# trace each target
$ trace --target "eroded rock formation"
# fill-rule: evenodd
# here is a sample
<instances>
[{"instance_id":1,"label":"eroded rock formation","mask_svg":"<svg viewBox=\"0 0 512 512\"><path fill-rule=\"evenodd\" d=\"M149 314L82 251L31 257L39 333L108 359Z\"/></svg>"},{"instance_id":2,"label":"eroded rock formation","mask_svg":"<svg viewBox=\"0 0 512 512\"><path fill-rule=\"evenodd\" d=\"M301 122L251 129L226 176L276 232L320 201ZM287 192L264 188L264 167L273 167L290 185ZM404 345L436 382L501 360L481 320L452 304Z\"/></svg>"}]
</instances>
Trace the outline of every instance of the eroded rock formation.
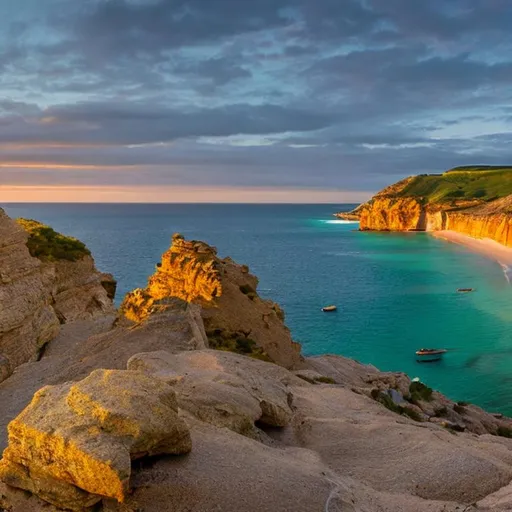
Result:
<instances>
[{"instance_id":1,"label":"eroded rock formation","mask_svg":"<svg viewBox=\"0 0 512 512\"><path fill-rule=\"evenodd\" d=\"M11 486L27 490L56 506L80 511L93 505L106 496L121 502L125 500L131 472L131 460L147 455L188 453L192 447L188 427L178 416L178 408L174 391L162 381L153 379L140 372L113 370L97 370L81 382L46 387L37 392L29 406L9 425L9 444L0 463L0 479Z\"/></svg>"},{"instance_id":2,"label":"eroded rock formation","mask_svg":"<svg viewBox=\"0 0 512 512\"><path fill-rule=\"evenodd\" d=\"M379 192L369 201L361 205L352 212L336 214L341 218L350 220L359 219L361 230L378 231L429 231L452 230L476 238L489 238L508 247L512 246L512 196L508 196L485 203L475 200L455 200L448 202L429 202L428 198L403 196L404 190L413 178L409 178Z\"/></svg>"},{"instance_id":3,"label":"eroded rock formation","mask_svg":"<svg viewBox=\"0 0 512 512\"><path fill-rule=\"evenodd\" d=\"M250 274L247 266L237 264L230 258L220 259L215 248L198 241L186 241L181 235L175 234L173 239L171 248L163 255L154 275L150 277L147 288L135 290L127 295L121 307L121 311L128 319L138 322L145 320L167 299L174 297L202 306L201 312L210 346L254 355L271 360L289 369L301 365L300 345L292 341L290 333L284 322L284 313L278 305L270 301L261 299L257 293L258 279Z\"/></svg>"},{"instance_id":4,"label":"eroded rock formation","mask_svg":"<svg viewBox=\"0 0 512 512\"><path fill-rule=\"evenodd\" d=\"M115 280L109 275L100 273L95 269L92 257L87 256L75 262L63 261L44 262L30 255L27 245L28 234L16 223L0 210L0 381L11 373L16 367L25 362L37 359L46 344L56 337L59 332L61 324L78 319L115 312L112 301L115 290Z\"/></svg>"}]
</instances>

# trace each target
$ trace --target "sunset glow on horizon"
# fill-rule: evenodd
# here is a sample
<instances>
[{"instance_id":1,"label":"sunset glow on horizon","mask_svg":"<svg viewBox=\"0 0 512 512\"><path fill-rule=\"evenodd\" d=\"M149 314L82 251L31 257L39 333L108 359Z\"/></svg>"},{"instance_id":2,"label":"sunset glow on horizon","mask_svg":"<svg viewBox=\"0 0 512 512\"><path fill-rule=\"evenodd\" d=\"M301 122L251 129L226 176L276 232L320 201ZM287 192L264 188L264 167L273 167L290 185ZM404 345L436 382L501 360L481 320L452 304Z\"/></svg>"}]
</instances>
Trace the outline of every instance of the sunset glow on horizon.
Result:
<instances>
[{"instance_id":1,"label":"sunset glow on horizon","mask_svg":"<svg viewBox=\"0 0 512 512\"><path fill-rule=\"evenodd\" d=\"M113 186L105 187L27 186L0 186L0 196L4 203L42 202L113 203L289 203L332 203L337 204L362 202L369 199L369 194L365 192L350 192L326 190L309 190L262 188L244 188L228 187L222 188L210 187L117 187Z\"/></svg>"},{"instance_id":2,"label":"sunset glow on horizon","mask_svg":"<svg viewBox=\"0 0 512 512\"><path fill-rule=\"evenodd\" d=\"M5 0L0 3L0 186L0 201L51 201L72 200L137 201L142 186L144 201L161 202L176 194L185 202L265 201L355 202L408 175L442 172L457 165L510 163L509 145L512 135L509 30L512 2L454 0L425 2L366 0L265 0L254 2L226 0ZM177 17L176 9L188 13Z\"/></svg>"}]
</instances>

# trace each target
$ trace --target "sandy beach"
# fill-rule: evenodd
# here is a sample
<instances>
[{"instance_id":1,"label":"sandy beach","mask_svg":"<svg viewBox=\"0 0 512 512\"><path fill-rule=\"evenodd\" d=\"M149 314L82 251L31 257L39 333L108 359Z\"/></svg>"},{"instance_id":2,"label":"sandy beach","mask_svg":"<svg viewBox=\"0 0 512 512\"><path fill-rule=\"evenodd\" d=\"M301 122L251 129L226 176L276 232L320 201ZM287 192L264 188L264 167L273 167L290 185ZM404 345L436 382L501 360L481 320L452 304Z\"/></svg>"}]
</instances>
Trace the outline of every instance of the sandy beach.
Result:
<instances>
[{"instance_id":1,"label":"sandy beach","mask_svg":"<svg viewBox=\"0 0 512 512\"><path fill-rule=\"evenodd\" d=\"M474 252L492 259L503 265L512 266L512 248L502 245L491 239L478 239L453 231L446 230L444 231L440 231L432 232L432 235L450 242L459 244Z\"/></svg>"}]
</instances>

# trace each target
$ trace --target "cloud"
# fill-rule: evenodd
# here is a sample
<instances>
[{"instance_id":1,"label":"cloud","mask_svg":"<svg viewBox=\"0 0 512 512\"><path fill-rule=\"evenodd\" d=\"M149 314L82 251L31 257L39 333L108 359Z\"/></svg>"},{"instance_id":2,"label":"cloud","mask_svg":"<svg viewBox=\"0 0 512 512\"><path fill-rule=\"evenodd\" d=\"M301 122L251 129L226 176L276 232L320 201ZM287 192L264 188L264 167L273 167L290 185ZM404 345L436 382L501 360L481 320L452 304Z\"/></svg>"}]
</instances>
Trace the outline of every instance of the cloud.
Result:
<instances>
[{"instance_id":1,"label":"cloud","mask_svg":"<svg viewBox=\"0 0 512 512\"><path fill-rule=\"evenodd\" d=\"M512 51L508 23L512 15L512 3L502 0L465 0L417 2L403 0L261 0L248 2L237 0L57 0L7 0L0 10L0 181L18 186L25 184L131 186L139 184L168 186L311 187L374 191L393 180L417 172L434 172L471 162L502 163L508 159L506 148L512 131L510 113L512 70Z\"/></svg>"}]
</instances>

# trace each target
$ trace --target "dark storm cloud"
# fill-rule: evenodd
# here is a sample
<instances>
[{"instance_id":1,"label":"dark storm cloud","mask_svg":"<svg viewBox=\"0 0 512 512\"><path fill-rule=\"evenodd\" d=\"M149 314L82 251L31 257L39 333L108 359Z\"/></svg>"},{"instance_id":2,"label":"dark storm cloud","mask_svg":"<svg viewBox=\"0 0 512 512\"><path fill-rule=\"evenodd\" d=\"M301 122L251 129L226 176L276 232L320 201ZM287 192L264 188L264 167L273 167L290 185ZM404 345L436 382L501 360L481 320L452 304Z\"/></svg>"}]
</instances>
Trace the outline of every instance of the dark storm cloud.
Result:
<instances>
[{"instance_id":1,"label":"dark storm cloud","mask_svg":"<svg viewBox=\"0 0 512 512\"><path fill-rule=\"evenodd\" d=\"M0 8L0 159L16 167L0 171L0 181L36 183L161 183L314 186L373 190L402 175L439 170L472 162L500 163L512 159L507 153L511 130L512 39L509 35L512 3L504 0L432 0L424 3L407 0L88 0L5 0L9 6ZM66 170L38 169L22 170L23 163L47 162L70 167ZM104 169L71 169L89 165Z\"/></svg>"},{"instance_id":2,"label":"dark storm cloud","mask_svg":"<svg viewBox=\"0 0 512 512\"><path fill-rule=\"evenodd\" d=\"M28 119L24 117L4 118L8 123L5 128L0 127L0 141L5 142L58 142L109 145L131 145L164 142L182 138L197 137L223 137L240 134L272 134L290 131L308 131L320 129L332 124L332 119L329 115L272 105L253 106L240 104L208 109L194 109L188 112L174 110L162 107L151 107L146 104L118 103L86 103L51 107L43 111L36 117Z\"/></svg>"}]
</instances>

